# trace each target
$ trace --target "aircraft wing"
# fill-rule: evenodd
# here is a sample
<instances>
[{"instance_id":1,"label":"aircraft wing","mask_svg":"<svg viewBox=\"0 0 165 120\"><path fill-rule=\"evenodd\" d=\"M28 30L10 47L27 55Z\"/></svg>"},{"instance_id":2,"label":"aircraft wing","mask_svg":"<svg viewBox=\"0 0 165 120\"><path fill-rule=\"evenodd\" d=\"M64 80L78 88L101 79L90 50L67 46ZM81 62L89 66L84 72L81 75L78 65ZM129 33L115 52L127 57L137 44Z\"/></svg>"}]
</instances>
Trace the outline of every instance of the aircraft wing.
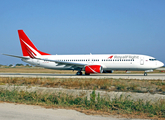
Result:
<instances>
[{"instance_id":1,"label":"aircraft wing","mask_svg":"<svg viewBox=\"0 0 165 120\"><path fill-rule=\"evenodd\" d=\"M66 68L67 66L70 67L68 66L75 68L82 68L86 65L88 64L77 63L73 62L68 62L55 60L45 59L39 58L33 57L35 58L31 58L32 59L44 60L45 61L53 62L57 63L57 66L64 65L65 65ZM16 55L2 54L4 55L18 58L25 59L30 59L30 58L30 57L16 56Z\"/></svg>"},{"instance_id":2,"label":"aircraft wing","mask_svg":"<svg viewBox=\"0 0 165 120\"><path fill-rule=\"evenodd\" d=\"M29 59L29 57L18 56L14 55L5 54L1 54L4 55L14 57L24 59Z\"/></svg>"},{"instance_id":3,"label":"aircraft wing","mask_svg":"<svg viewBox=\"0 0 165 120\"><path fill-rule=\"evenodd\" d=\"M86 65L88 64L77 63L73 62L68 62L55 60L46 59L38 58L33 58L36 59L47 61L53 62L57 63L57 66L63 65L67 66L71 66L75 68L79 67L82 68Z\"/></svg>"}]
</instances>

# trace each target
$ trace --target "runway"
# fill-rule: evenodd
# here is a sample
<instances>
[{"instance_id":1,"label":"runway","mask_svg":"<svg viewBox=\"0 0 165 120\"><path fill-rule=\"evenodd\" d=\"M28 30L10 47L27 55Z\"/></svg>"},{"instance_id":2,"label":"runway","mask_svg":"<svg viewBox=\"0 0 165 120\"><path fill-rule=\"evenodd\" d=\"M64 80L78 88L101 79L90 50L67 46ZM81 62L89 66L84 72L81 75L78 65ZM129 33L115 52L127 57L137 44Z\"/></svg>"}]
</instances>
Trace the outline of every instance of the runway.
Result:
<instances>
[{"instance_id":1,"label":"runway","mask_svg":"<svg viewBox=\"0 0 165 120\"><path fill-rule=\"evenodd\" d=\"M144 80L142 79L153 80L165 80L165 73L151 73L149 74L148 72L148 76L144 76L143 74L93 74L86 76L88 75L82 75L80 76L72 74L56 74L48 73L50 74L44 73L0 73L0 77L38 77L53 78L93 78L98 79L111 78L120 79L118 78L127 79L139 79Z\"/></svg>"}]
</instances>

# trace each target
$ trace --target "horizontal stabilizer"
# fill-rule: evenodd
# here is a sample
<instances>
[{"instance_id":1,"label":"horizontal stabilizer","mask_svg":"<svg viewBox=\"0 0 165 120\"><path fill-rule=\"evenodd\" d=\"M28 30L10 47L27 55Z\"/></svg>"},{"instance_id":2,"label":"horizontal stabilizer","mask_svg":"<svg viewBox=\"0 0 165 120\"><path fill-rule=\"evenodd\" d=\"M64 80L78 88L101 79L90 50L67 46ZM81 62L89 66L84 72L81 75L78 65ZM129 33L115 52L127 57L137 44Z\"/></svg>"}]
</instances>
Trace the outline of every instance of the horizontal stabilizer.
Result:
<instances>
[{"instance_id":1,"label":"horizontal stabilizer","mask_svg":"<svg viewBox=\"0 0 165 120\"><path fill-rule=\"evenodd\" d=\"M5 54L1 54L4 55L14 57L24 59L29 59L29 57L18 56L14 55Z\"/></svg>"}]
</instances>

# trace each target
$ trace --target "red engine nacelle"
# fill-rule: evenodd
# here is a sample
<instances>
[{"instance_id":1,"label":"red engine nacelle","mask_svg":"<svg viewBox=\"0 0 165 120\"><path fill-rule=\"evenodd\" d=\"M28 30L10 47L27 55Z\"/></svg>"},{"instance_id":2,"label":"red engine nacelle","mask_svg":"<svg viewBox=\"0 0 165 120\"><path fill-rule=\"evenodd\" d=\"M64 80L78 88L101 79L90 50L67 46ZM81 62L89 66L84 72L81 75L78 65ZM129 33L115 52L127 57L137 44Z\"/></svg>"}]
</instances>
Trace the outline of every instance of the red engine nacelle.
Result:
<instances>
[{"instance_id":1,"label":"red engine nacelle","mask_svg":"<svg viewBox=\"0 0 165 120\"><path fill-rule=\"evenodd\" d=\"M85 67L85 74L96 73L102 73L103 71L103 69L101 65L89 65Z\"/></svg>"}]
</instances>

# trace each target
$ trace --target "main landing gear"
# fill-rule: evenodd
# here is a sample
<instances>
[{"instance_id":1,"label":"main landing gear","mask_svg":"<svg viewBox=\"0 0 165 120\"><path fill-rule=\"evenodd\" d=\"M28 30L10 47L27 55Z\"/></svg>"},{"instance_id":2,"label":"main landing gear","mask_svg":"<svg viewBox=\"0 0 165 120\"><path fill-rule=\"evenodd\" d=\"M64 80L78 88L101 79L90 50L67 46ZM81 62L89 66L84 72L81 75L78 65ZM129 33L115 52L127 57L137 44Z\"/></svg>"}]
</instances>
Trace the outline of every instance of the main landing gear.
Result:
<instances>
[{"instance_id":1,"label":"main landing gear","mask_svg":"<svg viewBox=\"0 0 165 120\"><path fill-rule=\"evenodd\" d=\"M79 71L75 74L78 75L82 75L82 73L83 72ZM85 73L85 75L90 75L90 73Z\"/></svg>"},{"instance_id":2,"label":"main landing gear","mask_svg":"<svg viewBox=\"0 0 165 120\"><path fill-rule=\"evenodd\" d=\"M147 74L148 73L144 72L144 76L147 76Z\"/></svg>"},{"instance_id":3,"label":"main landing gear","mask_svg":"<svg viewBox=\"0 0 165 120\"><path fill-rule=\"evenodd\" d=\"M77 75L82 75L82 73L80 69L76 74Z\"/></svg>"},{"instance_id":4,"label":"main landing gear","mask_svg":"<svg viewBox=\"0 0 165 120\"><path fill-rule=\"evenodd\" d=\"M79 70L76 74L77 75L82 75L82 70L83 69ZM85 71L85 75L90 75L90 73L86 73Z\"/></svg>"}]
</instances>

